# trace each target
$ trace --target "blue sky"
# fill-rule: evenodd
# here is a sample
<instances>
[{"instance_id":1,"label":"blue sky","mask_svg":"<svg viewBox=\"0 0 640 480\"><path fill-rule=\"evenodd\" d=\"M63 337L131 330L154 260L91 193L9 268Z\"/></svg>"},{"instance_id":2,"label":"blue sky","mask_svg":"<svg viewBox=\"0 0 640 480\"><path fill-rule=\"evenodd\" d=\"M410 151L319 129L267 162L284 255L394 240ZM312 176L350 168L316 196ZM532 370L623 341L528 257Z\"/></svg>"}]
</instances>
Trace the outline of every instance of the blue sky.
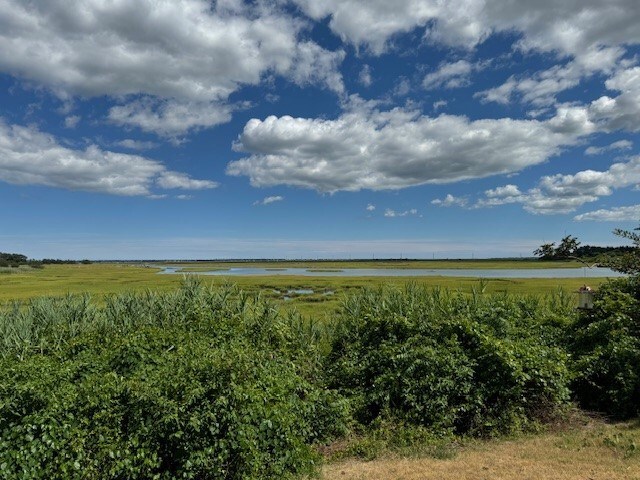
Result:
<instances>
[{"instance_id":1,"label":"blue sky","mask_svg":"<svg viewBox=\"0 0 640 480\"><path fill-rule=\"evenodd\" d=\"M40 257L111 259L178 258L369 258L376 257L459 258L530 255L534 247L570 234L589 244L618 244L612 228L634 228L640 219L640 13L635 0L588 1L406 0L218 0L78 0L73 9L64 0L0 1L0 249Z\"/></svg>"}]
</instances>

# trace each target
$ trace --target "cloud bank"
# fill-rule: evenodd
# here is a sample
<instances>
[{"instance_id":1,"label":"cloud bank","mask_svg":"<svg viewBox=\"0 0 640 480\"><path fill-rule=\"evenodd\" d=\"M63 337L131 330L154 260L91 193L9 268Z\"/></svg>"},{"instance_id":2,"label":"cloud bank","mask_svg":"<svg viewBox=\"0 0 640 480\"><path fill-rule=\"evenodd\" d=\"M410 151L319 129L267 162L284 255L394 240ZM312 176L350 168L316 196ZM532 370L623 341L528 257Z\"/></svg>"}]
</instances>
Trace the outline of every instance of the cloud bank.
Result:
<instances>
[{"instance_id":1,"label":"cloud bank","mask_svg":"<svg viewBox=\"0 0 640 480\"><path fill-rule=\"evenodd\" d=\"M110 110L109 117L113 122L168 136L227 122L234 107L228 104L229 95L246 85L258 85L268 74L280 75L299 85L317 84L341 94L344 88L338 68L345 54L341 51L332 52L301 38L305 23L279 10L262 6L250 8L241 2L193 0L152 0L124 1L86 0L71 7L63 0L28 1L0 0L0 70L42 84L62 98L78 95L88 97L109 96L121 103Z\"/></svg>"},{"instance_id":2,"label":"cloud bank","mask_svg":"<svg viewBox=\"0 0 640 480\"><path fill-rule=\"evenodd\" d=\"M155 188L166 189L183 189L194 190L215 188L218 183L208 180L195 180L183 173L171 171L159 162L140 156L106 151L92 145L83 150L72 149L59 143L55 138L34 128L8 124L0 119L0 180L14 184L42 185L67 189L128 196L153 196Z\"/></svg>"},{"instance_id":3,"label":"cloud bank","mask_svg":"<svg viewBox=\"0 0 640 480\"><path fill-rule=\"evenodd\" d=\"M485 119L472 121L462 116L443 115L431 117L403 108L382 111L355 98L349 109L335 120L268 116L265 120L253 119L247 123L235 146L237 150L250 153L248 157L229 163L227 174L249 176L252 186L261 187L283 184L314 189L321 192L398 189L424 184L448 183L500 174L512 173L543 162L560 152L562 147L574 144L580 138L593 132L595 127L584 110L576 109L560 109L555 117L548 120Z\"/></svg>"}]
</instances>

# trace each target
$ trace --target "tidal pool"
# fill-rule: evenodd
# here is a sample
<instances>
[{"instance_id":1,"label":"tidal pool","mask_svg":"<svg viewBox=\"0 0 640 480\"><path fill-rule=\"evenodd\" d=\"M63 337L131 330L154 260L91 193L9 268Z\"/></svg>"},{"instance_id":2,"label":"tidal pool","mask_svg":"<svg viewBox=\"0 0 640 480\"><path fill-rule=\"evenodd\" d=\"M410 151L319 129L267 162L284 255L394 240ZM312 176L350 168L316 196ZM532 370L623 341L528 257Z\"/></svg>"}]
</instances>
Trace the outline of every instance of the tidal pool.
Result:
<instances>
[{"instance_id":1,"label":"tidal pool","mask_svg":"<svg viewBox=\"0 0 640 480\"><path fill-rule=\"evenodd\" d=\"M225 277L238 276L285 276L332 277L412 277L435 276L485 278L586 278L609 277L620 277L624 275L607 268L597 267L589 268L509 269L405 269L383 268L345 268L341 270L329 270L298 268L286 268L278 269L247 267L237 267L224 270L198 271L197 275L221 276ZM182 267L159 267L164 269L158 274L182 274Z\"/></svg>"}]
</instances>

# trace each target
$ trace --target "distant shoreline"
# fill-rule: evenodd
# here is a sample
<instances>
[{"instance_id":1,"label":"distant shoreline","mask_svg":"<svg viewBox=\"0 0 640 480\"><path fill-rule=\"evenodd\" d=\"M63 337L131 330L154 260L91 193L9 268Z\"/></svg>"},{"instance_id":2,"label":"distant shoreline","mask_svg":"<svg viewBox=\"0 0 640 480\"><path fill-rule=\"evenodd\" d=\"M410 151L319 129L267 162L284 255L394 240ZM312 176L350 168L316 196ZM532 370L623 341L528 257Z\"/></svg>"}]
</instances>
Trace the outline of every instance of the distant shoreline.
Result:
<instances>
[{"instance_id":1,"label":"distant shoreline","mask_svg":"<svg viewBox=\"0 0 640 480\"><path fill-rule=\"evenodd\" d=\"M184 267L186 271L221 270L226 270L230 268L263 268L273 270L291 268L304 268L310 270L338 270L358 268L397 269L541 269L576 268L584 267L580 262L572 260L562 261L543 261L529 258L527 259L403 259L381 259L325 260L227 260L167 260L116 262L104 262L108 263L126 263L134 265L145 265L150 267L167 266Z\"/></svg>"}]
</instances>

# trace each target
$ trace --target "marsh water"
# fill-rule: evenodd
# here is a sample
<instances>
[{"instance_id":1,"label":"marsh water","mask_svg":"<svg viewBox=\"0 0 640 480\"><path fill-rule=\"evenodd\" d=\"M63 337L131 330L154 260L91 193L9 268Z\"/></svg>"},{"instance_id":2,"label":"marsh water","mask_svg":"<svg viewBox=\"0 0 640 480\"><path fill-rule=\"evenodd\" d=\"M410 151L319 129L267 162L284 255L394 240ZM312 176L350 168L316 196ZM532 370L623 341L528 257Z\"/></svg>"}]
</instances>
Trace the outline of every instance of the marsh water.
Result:
<instances>
[{"instance_id":1,"label":"marsh water","mask_svg":"<svg viewBox=\"0 0 640 480\"><path fill-rule=\"evenodd\" d=\"M585 278L608 277L619 277L623 275L610 269L598 267L588 268L518 269L406 269L384 268L355 268L333 269L303 268L279 268L233 267L226 269L218 269L209 271L187 272L182 271L183 267L169 266L162 266L159 274L172 274L195 273L199 275L222 276L284 276L343 277L412 277L435 276L487 278Z\"/></svg>"}]
</instances>

